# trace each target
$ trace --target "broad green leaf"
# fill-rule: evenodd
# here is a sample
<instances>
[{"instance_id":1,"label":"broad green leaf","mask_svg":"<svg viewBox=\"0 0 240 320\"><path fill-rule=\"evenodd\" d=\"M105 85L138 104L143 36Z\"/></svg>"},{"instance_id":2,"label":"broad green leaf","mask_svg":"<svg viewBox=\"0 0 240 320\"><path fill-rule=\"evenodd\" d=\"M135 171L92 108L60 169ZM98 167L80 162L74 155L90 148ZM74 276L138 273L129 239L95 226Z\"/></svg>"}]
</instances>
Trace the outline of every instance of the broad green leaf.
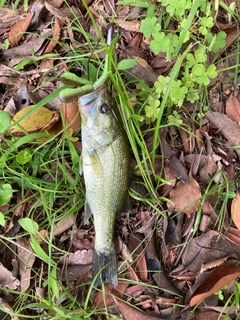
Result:
<instances>
[{"instance_id":1,"label":"broad green leaf","mask_svg":"<svg viewBox=\"0 0 240 320\"><path fill-rule=\"evenodd\" d=\"M33 220L27 217L26 218L22 218L18 221L22 228L26 231L32 234L36 234L38 231L39 227L37 223Z\"/></svg>"},{"instance_id":2,"label":"broad green leaf","mask_svg":"<svg viewBox=\"0 0 240 320\"><path fill-rule=\"evenodd\" d=\"M50 258L42 248L35 237L31 232L30 235L31 241L30 243L32 247L33 250L40 259L44 261L48 264L50 263L54 265L55 265L55 262L51 259Z\"/></svg>"},{"instance_id":3,"label":"broad green leaf","mask_svg":"<svg viewBox=\"0 0 240 320\"><path fill-rule=\"evenodd\" d=\"M4 227L6 221L3 213L1 211L0 213L0 225Z\"/></svg>"},{"instance_id":4,"label":"broad green leaf","mask_svg":"<svg viewBox=\"0 0 240 320\"><path fill-rule=\"evenodd\" d=\"M182 105L186 95L188 91L188 90L184 85L182 88L182 82L179 80L175 81L174 81L170 90L170 97L173 103L178 105L180 106Z\"/></svg>"},{"instance_id":5,"label":"broad green leaf","mask_svg":"<svg viewBox=\"0 0 240 320\"><path fill-rule=\"evenodd\" d=\"M122 60L118 63L117 68L119 70L125 70L133 67L136 63L137 59L124 59Z\"/></svg>"},{"instance_id":6,"label":"broad green leaf","mask_svg":"<svg viewBox=\"0 0 240 320\"><path fill-rule=\"evenodd\" d=\"M16 157L17 162L22 165L26 164L28 162L32 159L32 154L30 149L28 148L26 148L24 149L19 152L18 153Z\"/></svg>"},{"instance_id":7,"label":"broad green leaf","mask_svg":"<svg viewBox=\"0 0 240 320\"><path fill-rule=\"evenodd\" d=\"M7 112L6 112L2 110L0 110L0 133L3 133L9 128L10 124L10 118Z\"/></svg>"},{"instance_id":8,"label":"broad green leaf","mask_svg":"<svg viewBox=\"0 0 240 320\"><path fill-rule=\"evenodd\" d=\"M10 184L3 184L1 185L0 186L0 206L2 206L6 204L11 200L12 196L12 193L16 190L13 190Z\"/></svg>"}]
</instances>

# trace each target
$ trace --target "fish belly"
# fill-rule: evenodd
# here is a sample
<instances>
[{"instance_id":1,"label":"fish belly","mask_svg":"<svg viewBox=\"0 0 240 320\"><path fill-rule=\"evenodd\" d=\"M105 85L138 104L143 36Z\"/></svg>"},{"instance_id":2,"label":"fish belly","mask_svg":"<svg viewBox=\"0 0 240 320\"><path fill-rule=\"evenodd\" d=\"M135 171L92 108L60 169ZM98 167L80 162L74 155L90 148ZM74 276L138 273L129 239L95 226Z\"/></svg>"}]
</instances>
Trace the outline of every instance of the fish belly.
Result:
<instances>
[{"instance_id":1,"label":"fish belly","mask_svg":"<svg viewBox=\"0 0 240 320\"><path fill-rule=\"evenodd\" d=\"M116 216L122 208L125 199L127 194L129 169L127 152L127 148L124 144L124 138L120 136L109 146L104 149L97 150L89 152L83 148L82 161L83 171L86 188L86 200L94 217L95 239L95 245L93 259L93 276L97 276L95 284L97 286L104 282L111 283L116 286L117 284L117 264L115 251L114 247L113 236L115 226Z\"/></svg>"}]
</instances>

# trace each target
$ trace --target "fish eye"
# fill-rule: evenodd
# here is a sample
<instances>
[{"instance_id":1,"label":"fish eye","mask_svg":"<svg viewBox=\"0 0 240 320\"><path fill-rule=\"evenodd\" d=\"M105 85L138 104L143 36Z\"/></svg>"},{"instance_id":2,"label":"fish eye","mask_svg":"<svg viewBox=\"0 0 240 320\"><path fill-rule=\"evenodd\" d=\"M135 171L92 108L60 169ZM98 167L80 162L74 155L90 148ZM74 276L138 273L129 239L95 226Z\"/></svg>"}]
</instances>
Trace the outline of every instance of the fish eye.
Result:
<instances>
[{"instance_id":1,"label":"fish eye","mask_svg":"<svg viewBox=\"0 0 240 320\"><path fill-rule=\"evenodd\" d=\"M108 104L104 103L100 105L99 108L99 112L103 114L107 114L110 110L110 108Z\"/></svg>"}]
</instances>

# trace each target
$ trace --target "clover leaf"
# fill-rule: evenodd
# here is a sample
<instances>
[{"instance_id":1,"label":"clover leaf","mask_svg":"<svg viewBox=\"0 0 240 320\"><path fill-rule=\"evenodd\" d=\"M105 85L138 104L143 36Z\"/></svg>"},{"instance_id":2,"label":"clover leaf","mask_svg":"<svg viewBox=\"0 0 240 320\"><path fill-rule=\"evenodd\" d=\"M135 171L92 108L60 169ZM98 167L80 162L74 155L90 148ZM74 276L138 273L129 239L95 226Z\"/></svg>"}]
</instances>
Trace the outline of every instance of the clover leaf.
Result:
<instances>
[{"instance_id":1,"label":"clover leaf","mask_svg":"<svg viewBox=\"0 0 240 320\"><path fill-rule=\"evenodd\" d=\"M177 113L178 112L174 110L172 115L169 115L168 117L168 121L169 125L173 125L178 127L179 126L181 125L183 121L181 119L181 115Z\"/></svg>"},{"instance_id":2,"label":"clover leaf","mask_svg":"<svg viewBox=\"0 0 240 320\"><path fill-rule=\"evenodd\" d=\"M202 84L207 85L211 82L210 81L206 73L206 71L204 65L200 64L195 64L192 69L192 72L195 78L194 80L199 84L201 85Z\"/></svg>"},{"instance_id":3,"label":"clover leaf","mask_svg":"<svg viewBox=\"0 0 240 320\"><path fill-rule=\"evenodd\" d=\"M180 106L182 105L186 95L188 91L189 90L185 87L182 87L182 83L181 80L176 80L178 81L174 81L172 84L170 92L170 97L173 103L178 105Z\"/></svg>"},{"instance_id":4,"label":"clover leaf","mask_svg":"<svg viewBox=\"0 0 240 320\"><path fill-rule=\"evenodd\" d=\"M186 96L186 99L192 103L193 103L199 99L199 94L198 90L190 89L192 90L189 90Z\"/></svg>"},{"instance_id":5,"label":"clover leaf","mask_svg":"<svg viewBox=\"0 0 240 320\"><path fill-rule=\"evenodd\" d=\"M150 121L153 121L157 119L158 117L159 112L160 108L159 109L160 101L158 100L150 100L149 103L150 104L145 107L145 109L146 117L150 119L152 120Z\"/></svg>"},{"instance_id":6,"label":"clover leaf","mask_svg":"<svg viewBox=\"0 0 240 320\"><path fill-rule=\"evenodd\" d=\"M26 148L24 149L19 152L18 153L16 157L17 162L22 165L26 164L28 162L32 159L32 154L30 149L28 148Z\"/></svg>"},{"instance_id":7,"label":"clover leaf","mask_svg":"<svg viewBox=\"0 0 240 320\"><path fill-rule=\"evenodd\" d=\"M155 17L151 17L153 18L147 18L141 21L141 25L140 30L144 35L147 39L151 37L151 36L154 32L158 32L161 28L160 24L158 23L157 22L157 18Z\"/></svg>"},{"instance_id":8,"label":"clover leaf","mask_svg":"<svg viewBox=\"0 0 240 320\"><path fill-rule=\"evenodd\" d=\"M206 72L208 77L213 78L217 77L217 75L216 66L212 64L207 68L207 71Z\"/></svg>"},{"instance_id":9,"label":"clover leaf","mask_svg":"<svg viewBox=\"0 0 240 320\"><path fill-rule=\"evenodd\" d=\"M212 28L214 24L213 22L213 18L211 17L203 17L203 19L202 17L200 21L201 27L200 25L199 31L203 36L207 35L208 31L208 29Z\"/></svg>"},{"instance_id":10,"label":"clover leaf","mask_svg":"<svg viewBox=\"0 0 240 320\"><path fill-rule=\"evenodd\" d=\"M186 66L189 68L190 68L197 63L196 62L196 61L193 55L194 54L188 53L186 58L187 58Z\"/></svg>"},{"instance_id":11,"label":"clover leaf","mask_svg":"<svg viewBox=\"0 0 240 320\"><path fill-rule=\"evenodd\" d=\"M219 51L217 50L224 48L226 45L226 33L222 31L221 30L218 34L213 36L211 33L208 33L206 36L206 40L207 40L209 44L209 48L208 48L210 52L214 52L215 53Z\"/></svg>"},{"instance_id":12,"label":"clover leaf","mask_svg":"<svg viewBox=\"0 0 240 320\"><path fill-rule=\"evenodd\" d=\"M168 83L169 83L170 79L170 77L165 77L161 75L158 78L158 79L154 84L155 89L158 94L159 94L163 93L166 88Z\"/></svg>"},{"instance_id":13,"label":"clover leaf","mask_svg":"<svg viewBox=\"0 0 240 320\"><path fill-rule=\"evenodd\" d=\"M201 63L205 62L207 59L206 51L206 47L204 46L199 46L199 48L195 51L194 55L196 60L196 62Z\"/></svg>"}]
</instances>

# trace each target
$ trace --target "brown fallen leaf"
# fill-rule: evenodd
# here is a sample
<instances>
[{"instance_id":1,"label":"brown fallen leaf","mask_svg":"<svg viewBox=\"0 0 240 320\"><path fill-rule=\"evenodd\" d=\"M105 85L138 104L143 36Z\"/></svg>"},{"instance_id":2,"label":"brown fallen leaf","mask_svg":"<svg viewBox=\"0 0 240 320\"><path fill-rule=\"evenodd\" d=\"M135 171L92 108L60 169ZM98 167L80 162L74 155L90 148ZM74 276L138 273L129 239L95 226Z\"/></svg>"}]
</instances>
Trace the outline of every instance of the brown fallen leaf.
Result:
<instances>
[{"instance_id":1,"label":"brown fallen leaf","mask_svg":"<svg viewBox=\"0 0 240 320\"><path fill-rule=\"evenodd\" d=\"M147 282L148 273L147 269L147 265L146 260L144 249L140 239L139 240L139 236L137 234L135 235L129 235L129 242L128 247L130 252L134 252L132 254L132 259L134 260L132 264L132 267L135 271L137 275L143 282Z\"/></svg>"},{"instance_id":2,"label":"brown fallen leaf","mask_svg":"<svg viewBox=\"0 0 240 320\"><path fill-rule=\"evenodd\" d=\"M213 311L203 311L205 312L201 312L195 316L195 315L192 316L188 319L191 320L210 320L208 319L215 320L230 320L230 318L225 316L224 315L220 316L220 313Z\"/></svg>"},{"instance_id":3,"label":"brown fallen leaf","mask_svg":"<svg viewBox=\"0 0 240 320\"><path fill-rule=\"evenodd\" d=\"M125 320L134 320L138 319L145 320L161 320L162 318L157 317L145 314L143 312L139 311L128 304L114 297L114 301L120 313L121 313Z\"/></svg>"},{"instance_id":4,"label":"brown fallen leaf","mask_svg":"<svg viewBox=\"0 0 240 320\"><path fill-rule=\"evenodd\" d=\"M94 298L94 301L93 301L95 305L98 305L98 308L103 308L106 306L108 306L113 305L114 301L113 295L114 296L121 298L124 293L129 285L128 283L119 283L116 288L113 289L112 285L108 284L105 284L104 287L105 288L104 292L101 290L97 292Z\"/></svg>"},{"instance_id":5,"label":"brown fallen leaf","mask_svg":"<svg viewBox=\"0 0 240 320\"><path fill-rule=\"evenodd\" d=\"M24 36L24 32L26 32L29 26L34 15L34 13L29 13L27 16L27 17L20 21L13 27L12 28L9 33L9 40L11 47L13 47L17 46L19 42L22 38Z\"/></svg>"},{"instance_id":6,"label":"brown fallen leaf","mask_svg":"<svg viewBox=\"0 0 240 320\"><path fill-rule=\"evenodd\" d=\"M224 234L224 235L228 240L237 245L240 246L240 230L237 229L232 227L228 227L230 228L227 228L227 232L225 233Z\"/></svg>"},{"instance_id":7,"label":"brown fallen leaf","mask_svg":"<svg viewBox=\"0 0 240 320\"><path fill-rule=\"evenodd\" d=\"M55 21L54 25L54 29L52 38L48 44L44 52L45 53L51 53L57 44L60 36L61 30L61 26L62 24L60 19L56 18Z\"/></svg>"},{"instance_id":8,"label":"brown fallen leaf","mask_svg":"<svg viewBox=\"0 0 240 320\"><path fill-rule=\"evenodd\" d=\"M181 138L184 149L186 154L191 153L189 154L193 153L193 151L195 147L195 138L194 136L189 134L186 130L184 130L181 128L179 128L179 131ZM193 124L191 124L191 127L193 127Z\"/></svg>"},{"instance_id":9,"label":"brown fallen leaf","mask_svg":"<svg viewBox=\"0 0 240 320\"><path fill-rule=\"evenodd\" d=\"M61 107L64 120L65 118L65 123L67 127L67 129L72 129L73 133L75 133L79 130L80 122L80 114L77 100L74 101L69 103L65 103L61 102Z\"/></svg>"},{"instance_id":10,"label":"brown fallen leaf","mask_svg":"<svg viewBox=\"0 0 240 320\"><path fill-rule=\"evenodd\" d=\"M129 32L140 32L140 30L141 22L137 20L128 21L119 19L115 19L115 23L120 27Z\"/></svg>"},{"instance_id":11,"label":"brown fallen leaf","mask_svg":"<svg viewBox=\"0 0 240 320\"><path fill-rule=\"evenodd\" d=\"M137 76L138 79L143 80L148 84L150 85L154 83L157 79L158 76L152 68L145 60L140 58L138 56L135 64L132 68L128 69L133 75Z\"/></svg>"},{"instance_id":12,"label":"brown fallen leaf","mask_svg":"<svg viewBox=\"0 0 240 320\"><path fill-rule=\"evenodd\" d=\"M165 128L163 129L161 129L160 135L162 152L165 157L169 160L169 165L173 171L176 177L184 183L189 183L188 178L188 174L187 176L186 170L183 165L181 161L176 157L175 152L168 144L166 138L167 133L167 129Z\"/></svg>"},{"instance_id":13,"label":"brown fallen leaf","mask_svg":"<svg viewBox=\"0 0 240 320\"><path fill-rule=\"evenodd\" d=\"M11 306L10 305L5 299L1 298L0 304L1 308L0 318L1 320L7 318L9 317L6 315L12 314L14 312ZM11 320L17 320L20 319L16 316L11 316Z\"/></svg>"},{"instance_id":14,"label":"brown fallen leaf","mask_svg":"<svg viewBox=\"0 0 240 320\"><path fill-rule=\"evenodd\" d=\"M229 118L235 122L238 123L240 122L240 103L237 98L234 94L235 93L231 93L229 97L226 102L226 113Z\"/></svg>"},{"instance_id":15,"label":"brown fallen leaf","mask_svg":"<svg viewBox=\"0 0 240 320\"><path fill-rule=\"evenodd\" d=\"M232 199L231 208L231 216L234 223L238 229L239 231L240 229L240 196L239 192L233 200Z\"/></svg>"},{"instance_id":16,"label":"brown fallen leaf","mask_svg":"<svg viewBox=\"0 0 240 320\"><path fill-rule=\"evenodd\" d=\"M29 133L39 132L43 132L46 130L48 130L58 121L59 117L58 113L54 112L51 111L44 107L40 107L40 108L33 112L32 111L34 107L35 106L28 106L19 111L13 118L13 123L19 120L18 124L17 125L13 125L10 130L12 134L19 135L25 135L24 131L28 132ZM26 116L23 120L19 121L24 116Z\"/></svg>"},{"instance_id":17,"label":"brown fallen leaf","mask_svg":"<svg viewBox=\"0 0 240 320\"><path fill-rule=\"evenodd\" d=\"M7 289L15 290L19 287L20 283L20 282L17 278L13 276L12 272L8 270L1 264L0 265L0 287L3 288L9 288Z\"/></svg>"},{"instance_id":18,"label":"brown fallen leaf","mask_svg":"<svg viewBox=\"0 0 240 320\"><path fill-rule=\"evenodd\" d=\"M207 112L205 115L207 119L213 123L215 127L219 129L232 146L239 146L240 144L240 126L229 118L227 115L217 112ZM240 157L240 150L236 150L236 154L237 152L239 159Z\"/></svg>"},{"instance_id":19,"label":"brown fallen leaf","mask_svg":"<svg viewBox=\"0 0 240 320\"><path fill-rule=\"evenodd\" d=\"M181 211L185 213L189 217L190 217L192 213L197 211L201 203L200 199L201 195L201 192L200 187L197 181L192 177L191 172L190 172L188 177L189 181L188 184L184 183L181 181L178 182L176 188L170 191L170 202L167 203L168 209L168 213L171 214L173 210Z\"/></svg>"},{"instance_id":20,"label":"brown fallen leaf","mask_svg":"<svg viewBox=\"0 0 240 320\"><path fill-rule=\"evenodd\" d=\"M192 307L201 302L208 297L222 289L224 286L228 284L235 279L240 276L240 266L224 265L226 266L220 266L215 269L201 284L195 291L192 295L189 301L189 305Z\"/></svg>"},{"instance_id":21,"label":"brown fallen leaf","mask_svg":"<svg viewBox=\"0 0 240 320\"><path fill-rule=\"evenodd\" d=\"M23 238L18 238L16 242L17 242L18 247L17 247L19 259L19 272L21 284L20 283L20 288L21 292L25 292L29 287L31 278L32 267L36 257L33 253L32 248L28 240L27 240Z\"/></svg>"},{"instance_id":22,"label":"brown fallen leaf","mask_svg":"<svg viewBox=\"0 0 240 320\"><path fill-rule=\"evenodd\" d=\"M92 263L92 260L93 250L79 250L66 256L60 258L58 263L62 265L62 264L73 265L87 265Z\"/></svg>"}]
</instances>

